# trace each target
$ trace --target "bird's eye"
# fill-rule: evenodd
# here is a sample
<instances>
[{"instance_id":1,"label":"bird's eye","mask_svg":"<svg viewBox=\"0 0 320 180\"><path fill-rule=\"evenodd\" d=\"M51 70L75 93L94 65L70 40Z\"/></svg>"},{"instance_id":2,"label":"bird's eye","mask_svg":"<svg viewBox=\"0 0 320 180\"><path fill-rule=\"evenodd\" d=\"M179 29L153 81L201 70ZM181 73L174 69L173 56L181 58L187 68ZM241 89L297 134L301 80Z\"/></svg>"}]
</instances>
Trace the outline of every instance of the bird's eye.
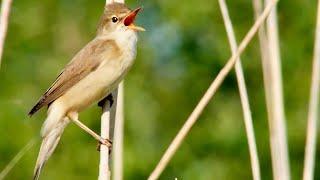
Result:
<instances>
[{"instance_id":1,"label":"bird's eye","mask_svg":"<svg viewBox=\"0 0 320 180\"><path fill-rule=\"evenodd\" d=\"M118 21L118 18L114 16L113 18L112 16L112 22L115 23Z\"/></svg>"}]
</instances>

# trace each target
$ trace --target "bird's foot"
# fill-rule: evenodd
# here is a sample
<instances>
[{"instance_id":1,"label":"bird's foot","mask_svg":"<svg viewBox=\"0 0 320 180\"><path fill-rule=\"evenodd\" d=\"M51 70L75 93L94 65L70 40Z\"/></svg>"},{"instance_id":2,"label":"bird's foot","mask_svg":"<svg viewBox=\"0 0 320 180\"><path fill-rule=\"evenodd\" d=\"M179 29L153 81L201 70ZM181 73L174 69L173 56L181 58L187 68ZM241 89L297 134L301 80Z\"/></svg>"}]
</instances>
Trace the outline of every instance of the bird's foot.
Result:
<instances>
[{"instance_id":1,"label":"bird's foot","mask_svg":"<svg viewBox=\"0 0 320 180\"><path fill-rule=\"evenodd\" d=\"M103 107L105 105L106 101L109 101L110 107L111 108L114 102L114 99L112 93L109 94L109 95L100 101L98 102L98 106L101 107Z\"/></svg>"},{"instance_id":2,"label":"bird's foot","mask_svg":"<svg viewBox=\"0 0 320 180\"><path fill-rule=\"evenodd\" d=\"M112 145L112 141L108 139L103 139L105 140L98 141L97 150L98 151L102 150L101 149L101 145L103 145L107 146L109 150L109 154L111 154Z\"/></svg>"},{"instance_id":3,"label":"bird's foot","mask_svg":"<svg viewBox=\"0 0 320 180\"><path fill-rule=\"evenodd\" d=\"M108 139L103 139L99 141L99 143L108 147L109 148L113 147L112 146L112 141Z\"/></svg>"}]
</instances>

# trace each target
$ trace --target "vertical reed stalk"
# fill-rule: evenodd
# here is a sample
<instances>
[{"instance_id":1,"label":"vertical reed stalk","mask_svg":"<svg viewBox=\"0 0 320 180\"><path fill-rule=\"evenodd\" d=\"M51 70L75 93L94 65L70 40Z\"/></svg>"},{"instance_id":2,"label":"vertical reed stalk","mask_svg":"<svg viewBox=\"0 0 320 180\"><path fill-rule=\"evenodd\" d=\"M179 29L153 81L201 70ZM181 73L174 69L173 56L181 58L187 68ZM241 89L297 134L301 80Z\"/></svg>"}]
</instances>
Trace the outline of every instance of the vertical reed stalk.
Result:
<instances>
[{"instance_id":1,"label":"vertical reed stalk","mask_svg":"<svg viewBox=\"0 0 320 180\"><path fill-rule=\"evenodd\" d=\"M113 157L113 179L116 180L122 180L123 178L123 146L124 126L124 84L122 81L118 88L118 95L117 100L115 128L114 133Z\"/></svg>"},{"instance_id":2,"label":"vertical reed stalk","mask_svg":"<svg viewBox=\"0 0 320 180\"><path fill-rule=\"evenodd\" d=\"M5 40L7 32L8 25L9 21L9 17L11 8L11 5L13 0L2 0L1 8L0 21L0 68L1 66L2 58L4 47Z\"/></svg>"},{"instance_id":3,"label":"vertical reed stalk","mask_svg":"<svg viewBox=\"0 0 320 180\"><path fill-rule=\"evenodd\" d=\"M317 117L319 108L320 80L320 1L318 1L317 20L316 26L314 51L313 64L312 79L310 93L309 108L308 117L307 134L305 150L304 170L303 173L303 180L310 180L314 179L314 173L316 154L316 150L317 128Z\"/></svg>"},{"instance_id":4,"label":"vertical reed stalk","mask_svg":"<svg viewBox=\"0 0 320 180\"><path fill-rule=\"evenodd\" d=\"M270 133L271 153L273 172L273 176L275 180L290 180L290 172L288 152L287 138L286 133L286 124L285 120L282 87L281 61L280 54L278 31L277 12L276 7L271 11L269 18L267 20L267 35L269 48L267 49L269 52L269 56L268 63L263 63L263 65L268 65L263 69L269 69L266 73L268 81L265 82L267 86L266 90L269 91L267 97L268 114L269 122ZM267 0L266 2L271 2L271 0Z\"/></svg>"},{"instance_id":5,"label":"vertical reed stalk","mask_svg":"<svg viewBox=\"0 0 320 180\"><path fill-rule=\"evenodd\" d=\"M248 142L251 161L251 165L252 169L253 177L254 180L261 180L259 161L257 150L256 142L255 138L253 125L250 107L248 95L244 77L240 56L235 65L236 76L237 78L240 96L240 98L243 110L244 116L244 120L246 131ZM227 6L225 0L219 0L219 3L224 22L226 28L227 34L231 48L233 54L235 54L237 50L237 45L232 23L229 14Z\"/></svg>"},{"instance_id":6,"label":"vertical reed stalk","mask_svg":"<svg viewBox=\"0 0 320 180\"><path fill-rule=\"evenodd\" d=\"M115 103L110 108L110 104L111 105L109 101L106 101L102 109L103 109L103 113L101 117L101 137L102 137L106 139L112 139L112 125L115 117L113 109L114 109ZM99 175L99 180L109 180L111 179L110 162L111 164L110 155L110 149L106 146L101 144L100 149L100 156ZM112 97L116 97L116 91L112 93Z\"/></svg>"}]
</instances>

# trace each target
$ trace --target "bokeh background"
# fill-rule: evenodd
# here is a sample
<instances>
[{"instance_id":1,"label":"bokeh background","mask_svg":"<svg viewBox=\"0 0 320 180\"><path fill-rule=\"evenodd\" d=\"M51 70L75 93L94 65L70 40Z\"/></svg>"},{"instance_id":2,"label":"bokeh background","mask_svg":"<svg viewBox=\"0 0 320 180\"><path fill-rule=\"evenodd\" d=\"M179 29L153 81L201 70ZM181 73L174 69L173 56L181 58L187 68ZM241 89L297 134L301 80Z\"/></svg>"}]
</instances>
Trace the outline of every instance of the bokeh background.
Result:
<instances>
[{"instance_id":1,"label":"bokeh background","mask_svg":"<svg viewBox=\"0 0 320 180\"><path fill-rule=\"evenodd\" d=\"M146 179L175 135L195 106L200 98L231 54L225 30L217 1L205 0L171 0L139 1L127 0L127 4L132 8L142 5L145 9L138 17L138 24L143 26L148 30L140 35L136 63L125 80L125 114L124 175L125 179ZM39 136L41 125L45 117L45 109L31 118L27 117L27 112L52 82L60 71L76 52L95 36L96 27L104 6L105 0L44 0L40 1L25 0L13 2L12 10L0 76L0 169L2 169L29 140ZM231 72L218 92L203 113L161 177L161 179L197 179L201 180L214 179L252 179L248 149L235 73ZM300 179L302 175L304 146L312 60L316 11L316 0L281 0L278 7L285 107L292 179ZM57 179L75 179L84 180L97 178L99 154L96 150L96 141L71 123L66 130L56 151L43 170L42 179L52 180ZM272 179L268 126L266 110L259 44L256 37L242 56L243 64L250 100L263 179ZM227 1L238 41L240 41L253 23L253 13L251 0ZM9 174L7 180L31 179L39 145L39 141ZM95 105L81 114L80 119L99 133L101 110ZM320 167L318 162L315 169L316 179L320 179ZM320 160L319 146L316 162Z\"/></svg>"}]
</instances>

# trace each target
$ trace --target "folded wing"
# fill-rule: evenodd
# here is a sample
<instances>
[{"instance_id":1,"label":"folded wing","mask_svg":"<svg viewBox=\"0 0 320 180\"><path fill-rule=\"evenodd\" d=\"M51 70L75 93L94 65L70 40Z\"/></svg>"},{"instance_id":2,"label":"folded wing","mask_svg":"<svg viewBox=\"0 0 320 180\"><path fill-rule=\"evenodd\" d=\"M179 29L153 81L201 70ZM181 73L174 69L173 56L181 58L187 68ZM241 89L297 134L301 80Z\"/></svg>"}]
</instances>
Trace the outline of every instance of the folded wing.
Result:
<instances>
[{"instance_id":1,"label":"folded wing","mask_svg":"<svg viewBox=\"0 0 320 180\"><path fill-rule=\"evenodd\" d=\"M76 84L90 73L98 68L103 61L108 61L111 57L111 52L118 49L116 43L112 40L95 39L87 44L72 60L65 68L60 74L48 90L44 94L37 103L30 111L28 114L31 116L43 107L48 105L64 94L68 90ZM107 55L110 54L110 56Z\"/></svg>"}]
</instances>

